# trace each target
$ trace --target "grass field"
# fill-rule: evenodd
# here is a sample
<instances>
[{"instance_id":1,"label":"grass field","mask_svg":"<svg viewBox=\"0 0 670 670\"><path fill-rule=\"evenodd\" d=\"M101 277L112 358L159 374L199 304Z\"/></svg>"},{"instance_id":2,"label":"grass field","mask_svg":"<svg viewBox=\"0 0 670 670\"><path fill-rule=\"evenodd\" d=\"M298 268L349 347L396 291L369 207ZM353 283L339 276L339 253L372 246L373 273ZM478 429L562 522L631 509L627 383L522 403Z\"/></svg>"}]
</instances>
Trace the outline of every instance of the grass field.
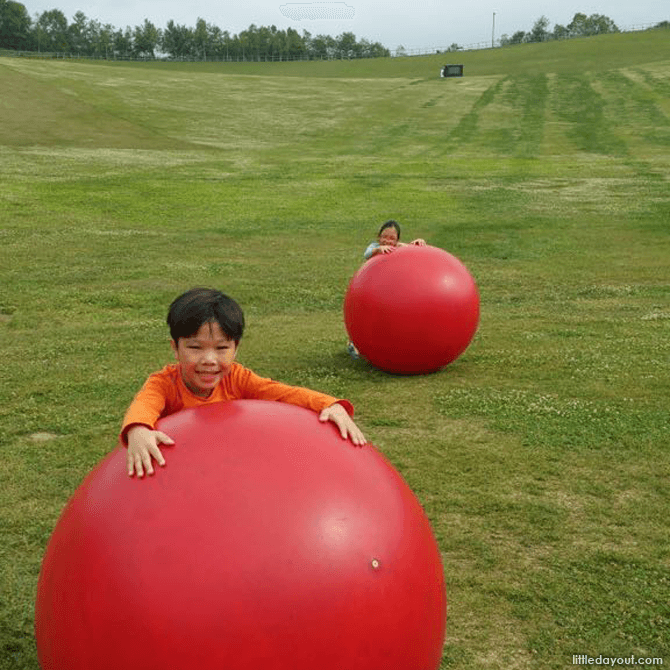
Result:
<instances>
[{"instance_id":1,"label":"grass field","mask_svg":"<svg viewBox=\"0 0 670 670\"><path fill-rule=\"evenodd\" d=\"M574 654L670 659L670 32L659 30L454 55L466 68L464 78L440 80L437 75L447 56L343 62L267 64L142 64L0 59L0 339L4 358L0 394L0 670L38 670L32 627L35 587L44 548L65 501L96 462L113 447L123 411L145 377L171 359L164 318L170 300L193 285L215 285L240 300L249 321L238 359L262 374L352 399L365 434L397 467L425 505L442 552L450 607L442 669L549 670L571 668ZM437 374L413 377L390 376L348 358L341 309L345 288L381 221L398 218L407 237L421 237L461 258L479 283L482 311L479 331L465 355Z\"/></svg>"}]
</instances>

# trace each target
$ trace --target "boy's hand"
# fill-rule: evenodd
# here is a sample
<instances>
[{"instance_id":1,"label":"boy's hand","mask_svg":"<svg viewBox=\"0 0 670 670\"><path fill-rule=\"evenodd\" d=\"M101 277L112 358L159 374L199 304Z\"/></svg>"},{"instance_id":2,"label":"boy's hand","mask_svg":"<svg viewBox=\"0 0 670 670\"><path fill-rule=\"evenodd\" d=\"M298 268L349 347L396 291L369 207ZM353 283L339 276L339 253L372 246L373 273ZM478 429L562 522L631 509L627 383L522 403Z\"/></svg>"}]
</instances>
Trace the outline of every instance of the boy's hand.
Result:
<instances>
[{"instance_id":1,"label":"boy's hand","mask_svg":"<svg viewBox=\"0 0 670 670\"><path fill-rule=\"evenodd\" d=\"M174 444L173 440L163 432L152 430L145 426L138 425L132 427L127 434L128 443L127 454L127 465L128 475L132 477L136 473L138 477L143 477L145 469L147 474L152 475L154 471L152 463L152 457L161 466L165 465L165 461L158 444Z\"/></svg>"},{"instance_id":2,"label":"boy's hand","mask_svg":"<svg viewBox=\"0 0 670 670\"><path fill-rule=\"evenodd\" d=\"M344 439L349 438L355 446L362 446L366 444L366 439L361 431L349 415L344 407L338 403L334 404L324 409L319 416L319 421L332 421L339 428L341 435Z\"/></svg>"}]
</instances>

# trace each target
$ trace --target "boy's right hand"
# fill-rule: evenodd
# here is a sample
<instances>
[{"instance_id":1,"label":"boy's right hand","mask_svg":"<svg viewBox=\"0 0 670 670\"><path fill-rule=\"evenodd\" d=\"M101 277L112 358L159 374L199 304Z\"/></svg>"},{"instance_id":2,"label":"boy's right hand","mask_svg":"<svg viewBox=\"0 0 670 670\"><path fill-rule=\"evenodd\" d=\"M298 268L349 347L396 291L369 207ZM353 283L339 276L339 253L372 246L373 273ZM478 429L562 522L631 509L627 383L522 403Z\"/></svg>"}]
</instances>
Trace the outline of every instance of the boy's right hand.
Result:
<instances>
[{"instance_id":1,"label":"boy's right hand","mask_svg":"<svg viewBox=\"0 0 670 670\"><path fill-rule=\"evenodd\" d=\"M132 427L127 434L128 445L127 450L127 465L128 475L132 477L134 473L139 477L143 477L145 470L147 474L152 475L154 471L152 463L152 457L161 466L165 466L165 460L158 445L163 444L173 445L174 441L164 433L151 429L146 426L137 425Z\"/></svg>"}]
</instances>

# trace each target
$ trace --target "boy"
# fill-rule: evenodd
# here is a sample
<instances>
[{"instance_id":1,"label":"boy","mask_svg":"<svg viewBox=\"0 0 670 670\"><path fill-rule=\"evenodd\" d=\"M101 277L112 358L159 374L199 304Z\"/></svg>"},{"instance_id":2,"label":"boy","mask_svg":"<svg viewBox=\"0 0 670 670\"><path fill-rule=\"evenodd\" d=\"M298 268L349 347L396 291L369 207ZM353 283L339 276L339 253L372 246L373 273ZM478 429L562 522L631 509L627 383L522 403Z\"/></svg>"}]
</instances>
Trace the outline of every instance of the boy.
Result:
<instances>
[{"instance_id":1,"label":"boy","mask_svg":"<svg viewBox=\"0 0 670 670\"><path fill-rule=\"evenodd\" d=\"M304 388L291 386L260 377L234 361L238 346L244 330L244 315L236 301L214 289L194 288L175 299L169 309L167 320L171 336L171 346L177 361L150 376L132 402L125 415L121 432L121 440L128 448L127 461L128 475L142 477L144 473L153 474L152 457L160 466L165 464L159 444L173 444L172 438L154 429L158 419L184 409L208 403L238 399L260 399L281 401L308 408L319 413L319 420L334 422L344 439L349 438L354 445L362 447L367 441L352 419L353 407L350 402Z\"/></svg>"}]
</instances>

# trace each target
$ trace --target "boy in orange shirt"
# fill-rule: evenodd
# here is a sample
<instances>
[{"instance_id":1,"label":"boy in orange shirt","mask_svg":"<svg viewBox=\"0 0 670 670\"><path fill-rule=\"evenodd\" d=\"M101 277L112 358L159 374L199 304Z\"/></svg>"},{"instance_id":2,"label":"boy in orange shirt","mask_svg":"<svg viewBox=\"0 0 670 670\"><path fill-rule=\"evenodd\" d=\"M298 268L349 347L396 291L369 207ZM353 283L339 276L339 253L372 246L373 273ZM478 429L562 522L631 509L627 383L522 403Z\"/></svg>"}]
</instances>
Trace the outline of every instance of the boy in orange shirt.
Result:
<instances>
[{"instance_id":1,"label":"boy in orange shirt","mask_svg":"<svg viewBox=\"0 0 670 670\"><path fill-rule=\"evenodd\" d=\"M150 376L135 397L125 415L121 432L121 441L128 446L127 465L129 476L153 474L152 457L160 466L165 464L159 444L173 444L172 438L154 429L158 419L184 409L204 404L235 399L259 399L280 401L304 407L319 412L320 421L332 421L339 429L343 439L349 438L354 445L361 446L367 442L353 420L353 407L350 402L304 388L291 386L259 376L234 361L238 346L244 330L244 315L236 301L214 289L194 288L175 299L169 309L167 320L171 335L171 345L177 361Z\"/></svg>"}]
</instances>

